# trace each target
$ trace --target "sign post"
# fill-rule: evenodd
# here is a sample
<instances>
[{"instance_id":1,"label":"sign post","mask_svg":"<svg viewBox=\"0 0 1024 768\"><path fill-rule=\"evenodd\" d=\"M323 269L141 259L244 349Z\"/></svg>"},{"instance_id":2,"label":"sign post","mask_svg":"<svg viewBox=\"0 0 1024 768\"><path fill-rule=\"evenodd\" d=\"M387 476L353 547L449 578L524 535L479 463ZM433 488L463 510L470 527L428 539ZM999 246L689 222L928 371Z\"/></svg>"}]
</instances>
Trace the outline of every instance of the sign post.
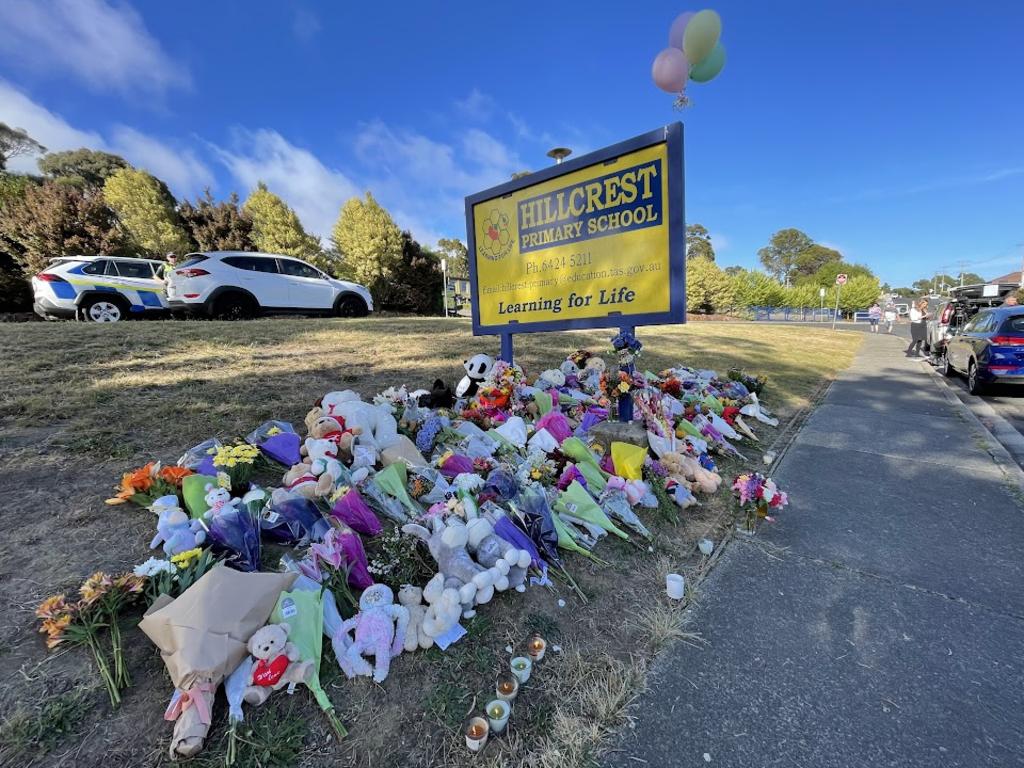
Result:
<instances>
[{"instance_id":1,"label":"sign post","mask_svg":"<svg viewBox=\"0 0 1024 768\"><path fill-rule=\"evenodd\" d=\"M443 276L443 284L442 295L444 307L444 312L446 319L449 315L448 310L448 288L447 265L447 259L442 256L441 265Z\"/></svg>"},{"instance_id":2,"label":"sign post","mask_svg":"<svg viewBox=\"0 0 1024 768\"><path fill-rule=\"evenodd\" d=\"M824 321L824 301L826 294L826 290L823 286L819 289L820 305L820 313L821 321Z\"/></svg>"},{"instance_id":3,"label":"sign post","mask_svg":"<svg viewBox=\"0 0 1024 768\"><path fill-rule=\"evenodd\" d=\"M502 360L513 362L513 334L595 328L617 328L631 332L639 325L685 323L685 239L682 124L675 123L583 156L563 162L466 198L467 237L474 335L500 335ZM618 399L622 417L632 419L632 402L626 394Z\"/></svg>"},{"instance_id":4,"label":"sign post","mask_svg":"<svg viewBox=\"0 0 1024 768\"><path fill-rule=\"evenodd\" d=\"M836 326L836 321L839 309L841 289L843 285L847 282L848 278L847 274L841 273L837 275L835 283L837 288L836 293L836 301L835 310L833 315L832 328L834 330Z\"/></svg>"}]
</instances>

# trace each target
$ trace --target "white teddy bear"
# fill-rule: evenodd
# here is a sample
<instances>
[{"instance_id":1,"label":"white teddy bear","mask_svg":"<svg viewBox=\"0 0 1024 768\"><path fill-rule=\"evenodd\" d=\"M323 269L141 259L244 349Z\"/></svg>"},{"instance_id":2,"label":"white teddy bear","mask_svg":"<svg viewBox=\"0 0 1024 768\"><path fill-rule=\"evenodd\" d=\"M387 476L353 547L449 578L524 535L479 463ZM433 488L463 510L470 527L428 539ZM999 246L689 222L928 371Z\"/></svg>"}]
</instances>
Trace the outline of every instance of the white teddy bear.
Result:
<instances>
[{"instance_id":1,"label":"white teddy bear","mask_svg":"<svg viewBox=\"0 0 1024 768\"><path fill-rule=\"evenodd\" d=\"M407 584L399 588L398 597L399 604L406 608L409 613L409 622L407 626L404 642L404 651L411 652L418 648L427 649L433 645L433 638L426 634L423 626L428 607L422 603L423 589Z\"/></svg>"},{"instance_id":2,"label":"white teddy bear","mask_svg":"<svg viewBox=\"0 0 1024 768\"><path fill-rule=\"evenodd\" d=\"M457 398L470 397L475 395L481 383L486 380L495 364L494 358L484 354L478 354L463 362L466 374L460 381L456 388L455 394Z\"/></svg>"},{"instance_id":3,"label":"white teddy bear","mask_svg":"<svg viewBox=\"0 0 1024 768\"><path fill-rule=\"evenodd\" d=\"M323 439L307 438L303 445L303 449L308 458L309 464L309 474L317 478L316 495L321 497L329 495L334 489L343 472L343 467L337 456L338 446L333 440Z\"/></svg>"},{"instance_id":4,"label":"white teddy bear","mask_svg":"<svg viewBox=\"0 0 1024 768\"><path fill-rule=\"evenodd\" d=\"M356 392L349 390L327 393L321 400L322 415L333 416L342 416L348 429L360 428L361 432L356 439L356 445L368 446L378 452L390 447L399 441L397 422L391 412L388 405L377 405L363 401Z\"/></svg>"},{"instance_id":5,"label":"white teddy bear","mask_svg":"<svg viewBox=\"0 0 1024 768\"><path fill-rule=\"evenodd\" d=\"M208 483L203 487L206 492L204 499L208 507L206 514L208 516L213 516L237 507L239 500L231 497L230 491L218 485Z\"/></svg>"},{"instance_id":6,"label":"white teddy bear","mask_svg":"<svg viewBox=\"0 0 1024 768\"><path fill-rule=\"evenodd\" d=\"M432 640L442 636L458 623L462 613L459 592L453 588L446 588L443 574L438 573L434 576L423 589L423 597L428 606L423 617L422 624L423 633Z\"/></svg>"}]
</instances>

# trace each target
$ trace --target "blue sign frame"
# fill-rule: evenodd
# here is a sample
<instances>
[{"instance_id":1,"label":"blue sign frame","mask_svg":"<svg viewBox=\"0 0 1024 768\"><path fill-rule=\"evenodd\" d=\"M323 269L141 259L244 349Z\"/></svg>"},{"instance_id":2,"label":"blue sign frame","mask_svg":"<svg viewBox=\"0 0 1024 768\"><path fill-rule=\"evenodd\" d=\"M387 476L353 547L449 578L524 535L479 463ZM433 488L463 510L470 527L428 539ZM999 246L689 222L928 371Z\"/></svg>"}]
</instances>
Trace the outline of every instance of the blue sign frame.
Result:
<instances>
[{"instance_id":1,"label":"blue sign frame","mask_svg":"<svg viewBox=\"0 0 1024 768\"><path fill-rule=\"evenodd\" d=\"M685 205L683 155L683 125L677 122L663 127L497 186L465 198L468 257L472 306L472 329L474 335L501 335L508 338L510 352L510 334L660 324L686 323ZM499 325L481 325L478 283L476 271L476 249L473 207L483 201L505 196L525 188L661 143L667 144L668 200L665 204L668 214L669 238L669 311L656 313L624 314L617 312L599 317L523 323L515 321ZM506 338L503 339L503 358L510 359L504 353Z\"/></svg>"}]
</instances>

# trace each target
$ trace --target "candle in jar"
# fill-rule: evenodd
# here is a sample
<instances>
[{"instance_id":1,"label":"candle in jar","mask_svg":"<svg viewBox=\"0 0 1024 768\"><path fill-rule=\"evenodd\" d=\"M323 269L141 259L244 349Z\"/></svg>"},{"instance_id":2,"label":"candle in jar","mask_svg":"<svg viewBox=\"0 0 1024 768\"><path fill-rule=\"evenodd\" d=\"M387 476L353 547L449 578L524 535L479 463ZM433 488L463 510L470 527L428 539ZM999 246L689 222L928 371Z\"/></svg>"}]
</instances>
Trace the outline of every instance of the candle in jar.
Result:
<instances>
[{"instance_id":1,"label":"candle in jar","mask_svg":"<svg viewBox=\"0 0 1024 768\"><path fill-rule=\"evenodd\" d=\"M488 721L481 717L477 716L471 719L467 725L465 733L467 748L473 752L478 752L483 748L487 741L489 730L489 725Z\"/></svg>"},{"instance_id":2,"label":"candle in jar","mask_svg":"<svg viewBox=\"0 0 1024 768\"><path fill-rule=\"evenodd\" d=\"M511 701L515 699L518 693L519 685L519 680L514 676L510 674L504 674L498 677L496 688L496 694L499 699L505 701Z\"/></svg>"},{"instance_id":3,"label":"candle in jar","mask_svg":"<svg viewBox=\"0 0 1024 768\"><path fill-rule=\"evenodd\" d=\"M498 734L504 730L508 721L511 709L507 701L495 700L488 704L486 710L491 732Z\"/></svg>"},{"instance_id":4,"label":"candle in jar","mask_svg":"<svg viewBox=\"0 0 1024 768\"><path fill-rule=\"evenodd\" d=\"M532 661L526 657L517 657L512 659L511 664L511 669L512 673L521 684L527 682L531 676L532 668Z\"/></svg>"},{"instance_id":5,"label":"candle in jar","mask_svg":"<svg viewBox=\"0 0 1024 768\"><path fill-rule=\"evenodd\" d=\"M535 636L528 641L527 652L532 661L537 662L542 660L546 651L546 641L539 636Z\"/></svg>"}]
</instances>

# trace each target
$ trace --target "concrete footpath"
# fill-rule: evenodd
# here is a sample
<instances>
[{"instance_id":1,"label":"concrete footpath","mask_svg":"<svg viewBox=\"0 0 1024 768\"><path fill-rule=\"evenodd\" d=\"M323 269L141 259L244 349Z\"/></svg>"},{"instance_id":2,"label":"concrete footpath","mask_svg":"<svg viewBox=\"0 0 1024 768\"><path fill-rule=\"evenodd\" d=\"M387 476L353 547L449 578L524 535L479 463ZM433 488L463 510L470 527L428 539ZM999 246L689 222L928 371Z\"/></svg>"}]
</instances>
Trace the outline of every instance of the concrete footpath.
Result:
<instances>
[{"instance_id":1,"label":"concrete footpath","mask_svg":"<svg viewBox=\"0 0 1024 768\"><path fill-rule=\"evenodd\" d=\"M1024 766L1024 516L1019 489L994 461L979 427L954 407L920 362L904 358L902 340L869 335L852 366L838 378L773 473L792 501L777 523L762 526L753 540L734 538L700 591L690 627L707 641L707 647L674 646L655 665L650 688L635 710L636 725L603 763L610 768L649 766L852 768L860 766Z\"/></svg>"}]
</instances>

